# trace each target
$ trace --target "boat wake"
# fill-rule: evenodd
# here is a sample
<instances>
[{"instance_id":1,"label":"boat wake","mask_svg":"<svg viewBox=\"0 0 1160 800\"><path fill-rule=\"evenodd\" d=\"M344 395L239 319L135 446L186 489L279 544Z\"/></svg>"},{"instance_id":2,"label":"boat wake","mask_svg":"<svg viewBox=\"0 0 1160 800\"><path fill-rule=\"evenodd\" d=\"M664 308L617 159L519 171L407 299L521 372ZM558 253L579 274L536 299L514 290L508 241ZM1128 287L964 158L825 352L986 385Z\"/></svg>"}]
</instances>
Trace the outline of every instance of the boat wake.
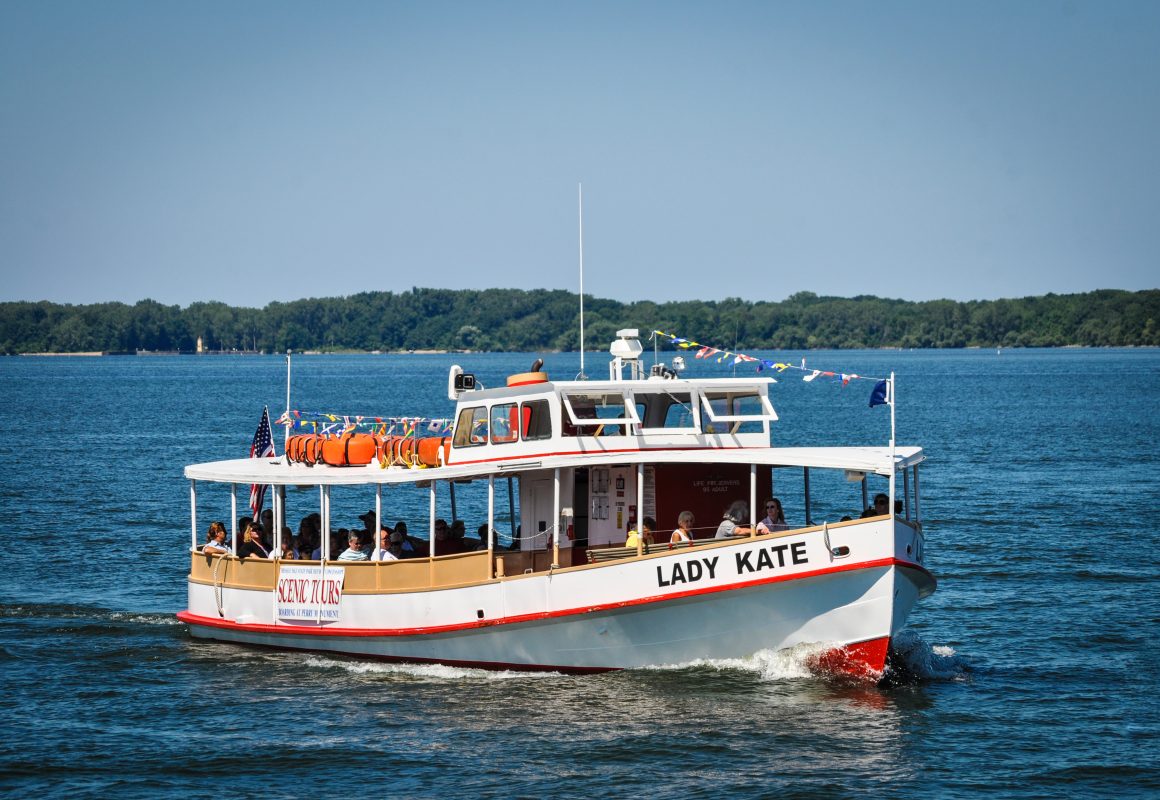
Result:
<instances>
[{"instance_id":1,"label":"boat wake","mask_svg":"<svg viewBox=\"0 0 1160 800\"><path fill-rule=\"evenodd\" d=\"M892 640L884 683L888 686L899 686L932 682L966 681L972 670L966 658L947 645L931 645L914 632L902 631Z\"/></svg>"},{"instance_id":2,"label":"boat wake","mask_svg":"<svg viewBox=\"0 0 1160 800\"><path fill-rule=\"evenodd\" d=\"M704 670L740 672L754 675L763 681L778 681L820 677L833 680L862 682L862 679L843 674L832 674L818 668L819 659L833 651L833 645L822 643L808 643L781 650L762 650L746 658L728 659L699 659L685 663L649 668L663 671ZM950 646L929 644L914 632L903 631L892 642L885 674L881 683L886 687L910 685L923 683L967 680L971 670L969 663Z\"/></svg>"},{"instance_id":3,"label":"boat wake","mask_svg":"<svg viewBox=\"0 0 1160 800\"><path fill-rule=\"evenodd\" d=\"M745 658L725 659L698 659L686 663L648 668L660 671L703 670L739 672L752 674L765 681L775 681L815 677L816 673L811 666L819 656L830 649L829 645L809 643L782 650L763 650Z\"/></svg>"},{"instance_id":4,"label":"boat wake","mask_svg":"<svg viewBox=\"0 0 1160 800\"><path fill-rule=\"evenodd\" d=\"M493 670L433 664L388 663L348 660L318 655L310 655L302 662L308 667L326 670L342 669L351 674L363 676L417 680L435 682L450 682L461 683L465 680L491 681L531 680L561 677L561 673L546 671Z\"/></svg>"},{"instance_id":5,"label":"boat wake","mask_svg":"<svg viewBox=\"0 0 1160 800\"><path fill-rule=\"evenodd\" d=\"M65 604L24 605L14 604L0 604L0 619L28 619L104 621L148 625L176 626L181 624L172 613L118 611L96 606Z\"/></svg>"}]
</instances>

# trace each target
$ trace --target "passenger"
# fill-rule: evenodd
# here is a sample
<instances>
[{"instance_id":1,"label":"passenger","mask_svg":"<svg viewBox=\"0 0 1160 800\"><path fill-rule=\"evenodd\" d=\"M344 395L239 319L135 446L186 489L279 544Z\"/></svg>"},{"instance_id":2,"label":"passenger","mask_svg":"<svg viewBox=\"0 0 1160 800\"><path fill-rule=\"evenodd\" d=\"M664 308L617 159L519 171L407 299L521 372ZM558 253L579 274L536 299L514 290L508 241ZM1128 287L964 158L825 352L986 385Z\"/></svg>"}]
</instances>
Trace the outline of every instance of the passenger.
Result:
<instances>
[{"instance_id":1,"label":"passenger","mask_svg":"<svg viewBox=\"0 0 1160 800\"><path fill-rule=\"evenodd\" d=\"M365 534L365 540L369 542L373 543L375 539L374 535L377 517L375 510L372 509L357 517L362 521Z\"/></svg>"},{"instance_id":2,"label":"passenger","mask_svg":"<svg viewBox=\"0 0 1160 800\"><path fill-rule=\"evenodd\" d=\"M448 524L445 520L440 518L435 520L433 534L430 546L432 555L437 556L447 555L450 551Z\"/></svg>"},{"instance_id":3,"label":"passenger","mask_svg":"<svg viewBox=\"0 0 1160 800\"><path fill-rule=\"evenodd\" d=\"M465 524L462 519L457 519L452 522L448 532L448 537L449 553L460 553L465 552L469 549L466 544L465 539Z\"/></svg>"},{"instance_id":4,"label":"passenger","mask_svg":"<svg viewBox=\"0 0 1160 800\"><path fill-rule=\"evenodd\" d=\"M421 556L421 544L419 540L409 536L407 526L405 521L399 520L394 527L394 533L392 536L392 544L398 543L400 547L400 551L397 555L401 558L411 558Z\"/></svg>"},{"instance_id":5,"label":"passenger","mask_svg":"<svg viewBox=\"0 0 1160 800\"><path fill-rule=\"evenodd\" d=\"M367 561L367 554L361 549L360 538L357 532L349 532L348 537L349 547L339 555L337 560L342 561Z\"/></svg>"},{"instance_id":6,"label":"passenger","mask_svg":"<svg viewBox=\"0 0 1160 800\"><path fill-rule=\"evenodd\" d=\"M223 522L215 521L210 524L207 533L207 541L202 550L207 555L226 553L230 552L230 548L226 543L226 530Z\"/></svg>"},{"instance_id":7,"label":"passenger","mask_svg":"<svg viewBox=\"0 0 1160 800\"><path fill-rule=\"evenodd\" d=\"M336 531L331 531L329 539L329 553L331 559L336 559L336 554L343 552L343 544L348 542L351 532L348 528L340 528Z\"/></svg>"},{"instance_id":8,"label":"passenger","mask_svg":"<svg viewBox=\"0 0 1160 800\"><path fill-rule=\"evenodd\" d=\"M269 550L263 546L261 539L262 529L260 523L251 523L248 529L243 536L243 543L239 546L238 553L240 558L253 557L266 559L269 555Z\"/></svg>"},{"instance_id":9,"label":"passenger","mask_svg":"<svg viewBox=\"0 0 1160 800\"><path fill-rule=\"evenodd\" d=\"M749 516L748 504L744 501L734 501L724 515L723 519L716 532L715 538L720 539L736 536L749 534L751 530L747 523Z\"/></svg>"},{"instance_id":10,"label":"passenger","mask_svg":"<svg viewBox=\"0 0 1160 800\"><path fill-rule=\"evenodd\" d=\"M414 556L414 552L412 549L409 556L405 548L408 544L405 535L397 530L390 535L390 551L397 559L401 559Z\"/></svg>"},{"instance_id":11,"label":"passenger","mask_svg":"<svg viewBox=\"0 0 1160 800\"><path fill-rule=\"evenodd\" d=\"M283 534L281 545L280 559L285 560L297 560L299 556L296 546L296 542L290 533L289 529L285 528Z\"/></svg>"},{"instance_id":12,"label":"passenger","mask_svg":"<svg viewBox=\"0 0 1160 800\"><path fill-rule=\"evenodd\" d=\"M765 505L766 516L757 524L757 534L765 534L788 530L788 526L785 521L784 514L780 500L777 498L770 498Z\"/></svg>"},{"instance_id":13,"label":"passenger","mask_svg":"<svg viewBox=\"0 0 1160 800\"><path fill-rule=\"evenodd\" d=\"M392 542L393 532L384 525L379 532L379 544L373 551L369 560L376 561L380 561L397 560L398 556L392 552Z\"/></svg>"},{"instance_id":14,"label":"passenger","mask_svg":"<svg viewBox=\"0 0 1160 800\"><path fill-rule=\"evenodd\" d=\"M647 545L654 543L653 532L656 527L656 520L647 516L643 518L641 526L641 533L634 529L629 531L624 547L638 547L641 541Z\"/></svg>"},{"instance_id":15,"label":"passenger","mask_svg":"<svg viewBox=\"0 0 1160 800\"><path fill-rule=\"evenodd\" d=\"M275 530L272 509L266 509L261 512L260 519L263 530L267 535L267 538L272 535ZM268 547L272 545L272 542L268 541L263 543Z\"/></svg>"},{"instance_id":16,"label":"passenger","mask_svg":"<svg viewBox=\"0 0 1160 800\"><path fill-rule=\"evenodd\" d=\"M245 537L253 521L252 517L247 516L239 517L237 531L241 532L243 538L243 542L245 541ZM239 552L240 550L240 544L239 546Z\"/></svg>"},{"instance_id":17,"label":"passenger","mask_svg":"<svg viewBox=\"0 0 1160 800\"><path fill-rule=\"evenodd\" d=\"M477 531L478 542L472 549L476 551L484 551L488 550L489 542L489 530L487 524L485 523L480 525Z\"/></svg>"},{"instance_id":18,"label":"passenger","mask_svg":"<svg viewBox=\"0 0 1160 800\"><path fill-rule=\"evenodd\" d=\"M693 538L691 531L692 526L695 522L694 514L690 511L681 511L678 517L677 527L673 532L670 539L671 544L691 543Z\"/></svg>"}]
</instances>

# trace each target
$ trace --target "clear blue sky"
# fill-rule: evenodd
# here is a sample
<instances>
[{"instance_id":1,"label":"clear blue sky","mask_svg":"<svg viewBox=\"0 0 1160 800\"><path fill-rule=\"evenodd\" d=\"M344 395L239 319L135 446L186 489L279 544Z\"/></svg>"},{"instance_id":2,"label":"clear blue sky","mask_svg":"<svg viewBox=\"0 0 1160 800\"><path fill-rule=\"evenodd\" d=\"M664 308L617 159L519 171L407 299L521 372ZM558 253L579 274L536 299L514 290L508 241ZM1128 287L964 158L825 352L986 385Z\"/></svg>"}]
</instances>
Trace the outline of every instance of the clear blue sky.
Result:
<instances>
[{"instance_id":1,"label":"clear blue sky","mask_svg":"<svg viewBox=\"0 0 1160 800\"><path fill-rule=\"evenodd\" d=\"M960 300L1160 285L1160 2L526 2L173 2L2 0L0 10L0 298L80 303L151 298L174 305L213 299L239 305L420 286L577 288L577 182L584 185L585 292L620 299L782 299L795 292Z\"/></svg>"}]
</instances>

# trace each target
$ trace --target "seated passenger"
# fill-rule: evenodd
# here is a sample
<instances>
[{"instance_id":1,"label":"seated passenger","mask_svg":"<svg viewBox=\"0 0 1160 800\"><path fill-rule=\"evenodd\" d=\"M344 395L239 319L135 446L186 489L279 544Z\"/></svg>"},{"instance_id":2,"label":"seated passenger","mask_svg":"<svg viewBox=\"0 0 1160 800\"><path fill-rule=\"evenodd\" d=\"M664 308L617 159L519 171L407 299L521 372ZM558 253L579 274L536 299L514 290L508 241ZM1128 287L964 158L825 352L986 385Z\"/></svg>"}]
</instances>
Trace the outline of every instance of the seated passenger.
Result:
<instances>
[{"instance_id":1,"label":"seated passenger","mask_svg":"<svg viewBox=\"0 0 1160 800\"><path fill-rule=\"evenodd\" d=\"M743 501L734 501L724 515L715 535L716 540L734 536L747 535L752 531L747 524L749 516L748 504Z\"/></svg>"},{"instance_id":2,"label":"seated passenger","mask_svg":"<svg viewBox=\"0 0 1160 800\"><path fill-rule=\"evenodd\" d=\"M279 557L283 560L297 560L299 556L296 546L296 541L290 533L289 528L284 528L281 544L281 552Z\"/></svg>"},{"instance_id":3,"label":"seated passenger","mask_svg":"<svg viewBox=\"0 0 1160 800\"><path fill-rule=\"evenodd\" d=\"M427 543L420 539L409 535L407 526L405 521L399 520L394 527L394 533L401 535L401 558L424 557L429 553Z\"/></svg>"},{"instance_id":4,"label":"seated passenger","mask_svg":"<svg viewBox=\"0 0 1160 800\"><path fill-rule=\"evenodd\" d=\"M650 544L654 543L653 532L656 526L656 521L650 517L644 517L642 521L641 532L639 532L635 529L630 530L624 546L634 548L640 546L641 540L645 544Z\"/></svg>"},{"instance_id":5,"label":"seated passenger","mask_svg":"<svg viewBox=\"0 0 1160 800\"><path fill-rule=\"evenodd\" d=\"M380 561L397 560L398 556L392 552L392 545L393 533L384 525L379 532L379 544L373 551L369 560L376 561Z\"/></svg>"},{"instance_id":6,"label":"seated passenger","mask_svg":"<svg viewBox=\"0 0 1160 800\"><path fill-rule=\"evenodd\" d=\"M874 503L872 507L868 507L862 514L860 518L864 518L887 515L889 512L889 499L887 495L882 493L877 493L874 498Z\"/></svg>"},{"instance_id":7,"label":"seated passenger","mask_svg":"<svg viewBox=\"0 0 1160 800\"><path fill-rule=\"evenodd\" d=\"M349 547L339 555L337 560L342 561L368 561L367 554L361 549L359 535L353 531L348 537Z\"/></svg>"},{"instance_id":8,"label":"seated passenger","mask_svg":"<svg viewBox=\"0 0 1160 800\"><path fill-rule=\"evenodd\" d=\"M230 552L230 548L226 543L226 531L222 522L215 521L210 524L207 533L207 541L201 551L207 555L226 553Z\"/></svg>"},{"instance_id":9,"label":"seated passenger","mask_svg":"<svg viewBox=\"0 0 1160 800\"><path fill-rule=\"evenodd\" d=\"M238 556L242 558L250 557L263 558L269 557L269 552L267 548L263 546L261 539L262 529L260 523L252 523L243 535L243 542L238 549Z\"/></svg>"},{"instance_id":10,"label":"seated passenger","mask_svg":"<svg viewBox=\"0 0 1160 800\"><path fill-rule=\"evenodd\" d=\"M433 556L440 556L449 554L450 550L448 525L444 519L440 518L435 520L433 533L430 545L430 551Z\"/></svg>"},{"instance_id":11,"label":"seated passenger","mask_svg":"<svg viewBox=\"0 0 1160 800\"><path fill-rule=\"evenodd\" d=\"M460 553L465 552L469 549L465 543L465 524L462 519L457 519L452 522L448 532L448 553Z\"/></svg>"},{"instance_id":12,"label":"seated passenger","mask_svg":"<svg viewBox=\"0 0 1160 800\"><path fill-rule=\"evenodd\" d=\"M484 551L488 550L489 544L489 530L487 524L485 523L480 525L477 531L478 542L471 549L478 551Z\"/></svg>"},{"instance_id":13,"label":"seated passenger","mask_svg":"<svg viewBox=\"0 0 1160 800\"><path fill-rule=\"evenodd\" d=\"M692 535L691 530L692 526L695 522L694 514L690 511L681 511L678 517L677 527L672 533L670 540L670 544L692 543Z\"/></svg>"},{"instance_id":14,"label":"seated passenger","mask_svg":"<svg viewBox=\"0 0 1160 800\"><path fill-rule=\"evenodd\" d=\"M783 510L779 498L770 498L766 503L765 507L766 515L757 525L757 534L765 534L788 530L788 526L785 521Z\"/></svg>"}]
</instances>

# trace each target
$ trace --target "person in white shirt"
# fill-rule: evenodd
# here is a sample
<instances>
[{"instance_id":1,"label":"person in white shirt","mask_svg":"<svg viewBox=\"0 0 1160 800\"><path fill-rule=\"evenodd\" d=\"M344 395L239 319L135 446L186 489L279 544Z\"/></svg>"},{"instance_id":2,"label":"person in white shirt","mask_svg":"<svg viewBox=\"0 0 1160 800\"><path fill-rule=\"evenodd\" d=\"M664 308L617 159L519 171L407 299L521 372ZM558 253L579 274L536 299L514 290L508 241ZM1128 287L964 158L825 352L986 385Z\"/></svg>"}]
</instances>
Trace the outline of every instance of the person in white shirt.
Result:
<instances>
[{"instance_id":1,"label":"person in white shirt","mask_svg":"<svg viewBox=\"0 0 1160 800\"><path fill-rule=\"evenodd\" d=\"M226 535L226 531L222 522L212 522L209 528L207 539L207 543L203 546L203 552L207 555L211 555L230 552L230 548L225 543Z\"/></svg>"},{"instance_id":2,"label":"person in white shirt","mask_svg":"<svg viewBox=\"0 0 1160 800\"><path fill-rule=\"evenodd\" d=\"M360 547L359 536L357 532L352 532L348 537L349 547L338 556L338 560L343 561L368 561L368 556Z\"/></svg>"},{"instance_id":3,"label":"person in white shirt","mask_svg":"<svg viewBox=\"0 0 1160 800\"><path fill-rule=\"evenodd\" d=\"M370 561L382 561L397 560L398 557L391 550L392 531L384 525L379 532L379 543L372 553Z\"/></svg>"},{"instance_id":4,"label":"person in white shirt","mask_svg":"<svg viewBox=\"0 0 1160 800\"><path fill-rule=\"evenodd\" d=\"M678 517L678 526L672 533L670 540L670 544L691 543L692 539L691 528L695 521L695 517L691 511L681 511Z\"/></svg>"},{"instance_id":5,"label":"person in white shirt","mask_svg":"<svg viewBox=\"0 0 1160 800\"><path fill-rule=\"evenodd\" d=\"M765 534L788 530L788 526L785 521L784 513L779 498L770 498L765 505L766 516L757 524L757 534Z\"/></svg>"}]
</instances>

